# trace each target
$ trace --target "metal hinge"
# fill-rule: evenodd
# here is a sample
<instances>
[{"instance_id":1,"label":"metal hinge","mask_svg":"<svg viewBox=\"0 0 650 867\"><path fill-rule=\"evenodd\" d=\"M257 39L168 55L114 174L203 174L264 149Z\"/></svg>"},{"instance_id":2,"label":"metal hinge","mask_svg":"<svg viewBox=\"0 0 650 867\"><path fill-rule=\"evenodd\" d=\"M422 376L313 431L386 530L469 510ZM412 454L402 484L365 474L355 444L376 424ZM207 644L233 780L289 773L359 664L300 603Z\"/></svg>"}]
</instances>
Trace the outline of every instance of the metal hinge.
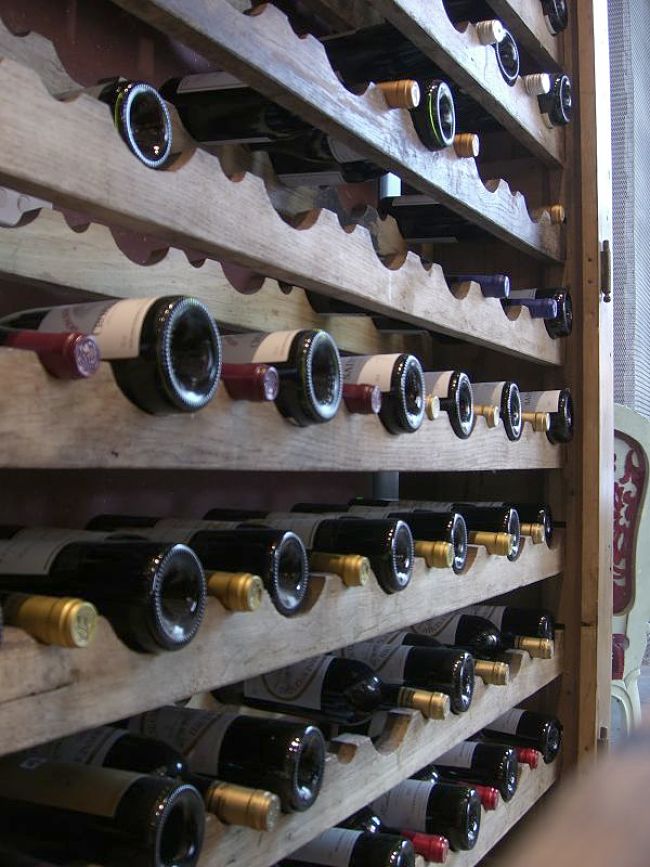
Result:
<instances>
[{"instance_id":1,"label":"metal hinge","mask_svg":"<svg viewBox=\"0 0 650 867\"><path fill-rule=\"evenodd\" d=\"M604 302L611 302L612 298L612 263L611 246L610 241L607 239L602 242L602 248L600 254L600 293L602 293Z\"/></svg>"}]
</instances>

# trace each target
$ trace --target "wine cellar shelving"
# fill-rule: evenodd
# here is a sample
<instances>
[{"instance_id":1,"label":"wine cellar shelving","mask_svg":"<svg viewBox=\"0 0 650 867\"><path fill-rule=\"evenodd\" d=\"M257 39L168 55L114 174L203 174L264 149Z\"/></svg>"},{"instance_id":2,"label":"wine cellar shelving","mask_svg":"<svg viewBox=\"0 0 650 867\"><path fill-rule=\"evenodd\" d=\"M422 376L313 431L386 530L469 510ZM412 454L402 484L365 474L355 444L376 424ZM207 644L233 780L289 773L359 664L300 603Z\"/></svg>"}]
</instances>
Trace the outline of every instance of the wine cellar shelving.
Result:
<instances>
[{"instance_id":1,"label":"wine cellar shelving","mask_svg":"<svg viewBox=\"0 0 650 867\"><path fill-rule=\"evenodd\" d=\"M417 563L410 587L389 597L375 582L347 589L335 575L314 575L307 609L294 618L281 618L267 596L256 612L231 613L211 598L197 638L180 652L152 656L128 651L102 617L94 646L84 650L43 646L17 628L7 627L0 650L0 755L112 721L501 595L554 608L560 624L553 659L539 660L513 650L507 686L486 686L477 678L473 707L465 714L429 722L416 712L392 712L380 743L346 734L331 741L322 793L312 811L282 817L272 833L225 826L210 816L200 867L268 867L517 704L529 702L564 717L565 741L561 763L520 771L520 788L512 801L483 816L477 848L448 856L452 867L474 866L546 793L566 768L590 761L607 727L610 540L611 312L602 302L601 239L608 238L607 153L602 144L603 115L594 95L603 74L603 12L599 3L572 5L569 29L557 38L547 32L539 0L490 0L490 5L531 57L547 71L568 71L579 106L570 127L547 129L521 82L509 89L500 78L491 46L481 46L471 25L463 32L451 25L442 1L396 0L345 4L335 13L354 27L387 19L490 111L506 130L503 164L514 178L534 178L518 192L515 180L483 180L491 164L423 148L406 110L389 111L377 86L355 95L341 85L317 39L297 37L283 13L267 3L242 15L246 3L223 0L103 0L98 26L112 45L111 20L146 29L130 66L153 78L160 46L186 61L193 51L211 67L223 68L484 230L489 239L454 251L434 246L434 264L425 266L405 245L389 256L377 252L377 238L362 226L343 228L338 215L314 204L293 221L279 215L273 183L202 150L183 135L183 152L166 172L148 171L121 144L106 107L87 94L60 101L54 95L76 88L79 76L66 70L66 51L38 32L38 14L0 24L0 183L53 203L11 228L0 228L0 293L46 289L68 299L190 294L202 299L222 325L255 330L325 327L344 351L363 353L415 351L416 337L378 332L368 317L319 315L310 307L305 291L313 291L469 344L474 358L501 379L524 379L526 389L572 387L577 415L574 443L558 447L527 426L519 443L479 419L469 440L456 439L444 415L409 436L390 436L376 418L340 412L331 423L299 429L287 423L273 406L234 402L220 388L212 404L193 416L148 417L125 400L107 367L88 382L57 382L24 353L0 349L0 478L38 480L33 471L46 471L75 487L75 473L99 472L109 494L111 472L182 472L190 491L197 472L231 472L234 500L257 470L255 505L262 507L267 470L299 477L315 501L320 495L317 473L332 473L348 491L347 475L397 470L428 499L433 488L451 500L487 486L493 498L529 496L548 499L563 526L551 548L525 541L520 559L512 564L474 547L463 575ZM570 286L575 301L574 335L554 341L526 309L506 315L499 299L483 297L476 283L450 288L444 276L465 255L476 272L512 269L516 285ZM90 31L94 14L71 2L67 33ZM124 250L120 235L145 237L149 255L136 261ZM567 224L553 225L548 211L531 212L556 200L566 206ZM0 506L8 524L12 490L5 485ZM462 349L442 344L439 351L457 359Z\"/></svg>"}]
</instances>

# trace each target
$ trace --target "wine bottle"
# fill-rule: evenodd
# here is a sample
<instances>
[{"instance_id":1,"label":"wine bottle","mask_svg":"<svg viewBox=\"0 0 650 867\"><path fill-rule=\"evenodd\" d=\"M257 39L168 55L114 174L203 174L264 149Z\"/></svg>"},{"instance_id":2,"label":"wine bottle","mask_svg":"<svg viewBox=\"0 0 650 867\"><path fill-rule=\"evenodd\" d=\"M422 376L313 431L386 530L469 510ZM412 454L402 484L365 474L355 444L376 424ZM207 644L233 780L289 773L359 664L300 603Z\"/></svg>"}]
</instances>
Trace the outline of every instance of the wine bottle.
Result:
<instances>
[{"instance_id":1,"label":"wine bottle","mask_svg":"<svg viewBox=\"0 0 650 867\"><path fill-rule=\"evenodd\" d=\"M382 637L344 648L337 653L343 658L357 660L366 664L385 681L419 689L441 692L449 696L451 711L456 714L464 713L470 708L474 690L474 665L472 655L461 649L407 646L398 640L392 641Z\"/></svg>"},{"instance_id":2,"label":"wine bottle","mask_svg":"<svg viewBox=\"0 0 650 867\"><path fill-rule=\"evenodd\" d=\"M274 401L278 397L280 381L277 369L269 364L222 364L221 377L225 388L230 398L234 400L244 400L258 402Z\"/></svg>"},{"instance_id":3,"label":"wine bottle","mask_svg":"<svg viewBox=\"0 0 650 867\"><path fill-rule=\"evenodd\" d=\"M123 141L140 162L152 169L163 169L169 161L172 148L172 124L169 112L165 101L154 87L146 82L126 79L120 77L105 80L82 91L95 97L109 106L116 127ZM64 99L77 95L78 91L59 94L57 98Z\"/></svg>"},{"instance_id":4,"label":"wine bottle","mask_svg":"<svg viewBox=\"0 0 650 867\"><path fill-rule=\"evenodd\" d=\"M183 544L166 544L137 539L109 539L106 533L48 528L27 529L0 525L0 592L11 592L83 597L96 606L99 612L109 620L119 638L132 649L147 652L181 649L195 637L203 617L206 591L205 578L200 562L192 550Z\"/></svg>"},{"instance_id":5,"label":"wine bottle","mask_svg":"<svg viewBox=\"0 0 650 867\"><path fill-rule=\"evenodd\" d=\"M572 88L571 81L565 73L556 73L551 76L551 84L550 91L537 97L543 120L549 128L566 125L572 120Z\"/></svg>"},{"instance_id":6,"label":"wine bottle","mask_svg":"<svg viewBox=\"0 0 650 867\"><path fill-rule=\"evenodd\" d=\"M483 808L487 811L492 811L496 809L500 802L500 794L499 790L491 786L485 786L478 784L472 784L471 788L473 788L479 796ZM435 783L444 786L452 787L463 786L463 782L443 782L435 764L435 763L426 766L411 776L411 779Z\"/></svg>"},{"instance_id":7,"label":"wine bottle","mask_svg":"<svg viewBox=\"0 0 650 867\"><path fill-rule=\"evenodd\" d=\"M485 618L470 614L456 614L437 616L414 626L410 627L411 632L432 637L444 644L456 647L467 647L472 652L479 656L487 655L488 658L502 649L501 637L498 628L490 621Z\"/></svg>"},{"instance_id":8,"label":"wine bottle","mask_svg":"<svg viewBox=\"0 0 650 867\"><path fill-rule=\"evenodd\" d=\"M340 828L332 828L322 833L308 843L292 853L290 857L282 862L283 867L301 867L301 865L328 865L328 867L415 867L415 853L411 842L403 837L391 834L373 833Z\"/></svg>"},{"instance_id":9,"label":"wine bottle","mask_svg":"<svg viewBox=\"0 0 650 867\"><path fill-rule=\"evenodd\" d=\"M430 718L441 718L448 703L445 696L441 697L436 693L385 683L365 664L355 660L338 658L329 654L305 660L279 670L212 691L216 699L229 704L245 704L253 707L348 725L359 725L369 721L378 710L400 707L417 709Z\"/></svg>"},{"instance_id":10,"label":"wine bottle","mask_svg":"<svg viewBox=\"0 0 650 867\"><path fill-rule=\"evenodd\" d=\"M343 381L345 385L369 384L378 386L382 393L382 405L378 415L385 428L392 434L412 433L418 430L424 418L424 379L420 362L415 356L404 353L382 355L344 357L341 361Z\"/></svg>"},{"instance_id":11,"label":"wine bottle","mask_svg":"<svg viewBox=\"0 0 650 867\"><path fill-rule=\"evenodd\" d=\"M518 771L516 754L513 748L496 744L470 741L464 741L437 758L435 764L438 771L443 778L457 779L472 783L477 783L497 788L505 801L510 801L516 792Z\"/></svg>"},{"instance_id":12,"label":"wine bottle","mask_svg":"<svg viewBox=\"0 0 650 867\"><path fill-rule=\"evenodd\" d=\"M148 737L120 728L108 726L102 726L42 744L25 751L25 755L30 757L34 756L54 762L77 763L168 777L185 777L188 767L183 755L168 742Z\"/></svg>"},{"instance_id":13,"label":"wine bottle","mask_svg":"<svg viewBox=\"0 0 650 867\"><path fill-rule=\"evenodd\" d=\"M94 337L76 332L51 333L23 330L0 326L0 346L35 352L41 364L53 376L60 379L79 379L91 377L99 368L100 350Z\"/></svg>"},{"instance_id":14,"label":"wine bottle","mask_svg":"<svg viewBox=\"0 0 650 867\"><path fill-rule=\"evenodd\" d=\"M503 645L511 648L515 646L515 637L524 636L553 640L555 627L553 614L546 609L493 605L473 605L467 607L464 611L489 620L501 631L501 641Z\"/></svg>"},{"instance_id":15,"label":"wine bottle","mask_svg":"<svg viewBox=\"0 0 650 867\"><path fill-rule=\"evenodd\" d=\"M310 582L310 577L307 553L299 537L291 531L243 525L239 522L204 521L188 519L162 519L138 516L105 515L96 517L87 524L89 529L109 531L124 530L133 531L150 540L161 542L181 541L191 547L207 571L207 593L217 597L228 610L255 610L262 601L261 584L266 589L276 609L284 616L292 616L304 608Z\"/></svg>"},{"instance_id":16,"label":"wine bottle","mask_svg":"<svg viewBox=\"0 0 650 867\"><path fill-rule=\"evenodd\" d=\"M520 394L517 384L511 381L500 381L496 382L474 382L472 386L475 402L483 406L498 406L500 417L509 441L518 441L521 437L523 429L523 424Z\"/></svg>"},{"instance_id":17,"label":"wine bottle","mask_svg":"<svg viewBox=\"0 0 650 867\"><path fill-rule=\"evenodd\" d=\"M214 509L205 514L208 520L247 520L252 524L264 525L294 532L301 538L308 552L321 552L333 554L357 554L367 557L381 587L388 593L399 592L407 586L412 578L414 562L414 544L408 525L402 521L393 519L367 519L339 513L302 515L291 512L258 512L242 510Z\"/></svg>"},{"instance_id":18,"label":"wine bottle","mask_svg":"<svg viewBox=\"0 0 650 867\"><path fill-rule=\"evenodd\" d=\"M221 340L215 321L203 303L194 298L175 295L142 299L112 300L22 311L3 318L2 324L17 328L49 332L80 332L94 335L103 360L110 361L116 382L127 398L144 411L154 414L197 411L207 404L214 395L219 379L221 363Z\"/></svg>"},{"instance_id":19,"label":"wine bottle","mask_svg":"<svg viewBox=\"0 0 650 867\"><path fill-rule=\"evenodd\" d=\"M495 502L490 505L501 508L515 508L519 516L521 535L530 538L534 545L546 542L548 546L552 545L554 526L551 510L548 504L536 502L524 502L518 501L513 503L501 502Z\"/></svg>"},{"instance_id":20,"label":"wine bottle","mask_svg":"<svg viewBox=\"0 0 650 867\"><path fill-rule=\"evenodd\" d=\"M512 307L527 307L531 318L535 319L552 320L557 320L558 312L557 302L552 298L525 298L516 296L513 300L509 299L503 302L506 310Z\"/></svg>"},{"instance_id":21,"label":"wine bottle","mask_svg":"<svg viewBox=\"0 0 650 867\"><path fill-rule=\"evenodd\" d=\"M515 747L522 746L528 746L541 753L545 763L549 764L556 758L561 746L563 727L557 717L519 708L514 708L502 715L483 729L483 736Z\"/></svg>"},{"instance_id":22,"label":"wine bottle","mask_svg":"<svg viewBox=\"0 0 650 867\"><path fill-rule=\"evenodd\" d=\"M567 0L541 0L545 20L549 31L554 36L556 36L568 27L568 7Z\"/></svg>"},{"instance_id":23,"label":"wine bottle","mask_svg":"<svg viewBox=\"0 0 650 867\"><path fill-rule=\"evenodd\" d=\"M554 300L556 312L551 316L544 315L545 327L549 335L553 339L570 336L572 332L573 317L572 298L570 292L566 288L544 289L525 289L511 290L507 305L514 306L519 304L528 306L532 315L533 309L531 305Z\"/></svg>"},{"instance_id":24,"label":"wine bottle","mask_svg":"<svg viewBox=\"0 0 650 867\"><path fill-rule=\"evenodd\" d=\"M568 443L573 439L573 403L571 392L567 388L559 390L547 391L521 392L522 415L525 421L531 421L536 413L548 413L550 418L546 435L551 444Z\"/></svg>"},{"instance_id":25,"label":"wine bottle","mask_svg":"<svg viewBox=\"0 0 650 867\"><path fill-rule=\"evenodd\" d=\"M5 624L20 628L44 644L81 648L89 646L95 638L98 616L97 608L89 602L76 598L11 593L1 598Z\"/></svg>"},{"instance_id":26,"label":"wine bottle","mask_svg":"<svg viewBox=\"0 0 650 867\"><path fill-rule=\"evenodd\" d=\"M0 826L5 844L13 840L30 841L29 852L56 851L58 859L118 863L127 867L164 867L172 862L180 867L193 867L198 861L204 835L204 810L202 798L192 785L167 777L141 774L89 765L52 762L39 758L24 758L13 756L0 760Z\"/></svg>"},{"instance_id":27,"label":"wine bottle","mask_svg":"<svg viewBox=\"0 0 650 867\"><path fill-rule=\"evenodd\" d=\"M439 405L439 409L447 413L453 431L460 439L467 439L473 430L475 421L473 387L466 373L459 370L449 371L426 371L424 375L427 414L430 418L434 418L435 414L432 406Z\"/></svg>"},{"instance_id":28,"label":"wine bottle","mask_svg":"<svg viewBox=\"0 0 650 867\"><path fill-rule=\"evenodd\" d=\"M448 283L453 284L460 284L470 282L474 282L478 284L484 297L489 298L494 298L507 299L511 293L511 287L509 275L504 274L467 274L447 273L445 276Z\"/></svg>"},{"instance_id":29,"label":"wine bottle","mask_svg":"<svg viewBox=\"0 0 650 867\"><path fill-rule=\"evenodd\" d=\"M481 820L481 801L473 787L450 785L408 779L403 781L372 802L371 807L388 827L444 835L448 840L453 851L472 850L477 842Z\"/></svg>"},{"instance_id":30,"label":"wine bottle","mask_svg":"<svg viewBox=\"0 0 650 867\"><path fill-rule=\"evenodd\" d=\"M159 738L171 744L183 754L191 772L245 786L267 789L279 796L283 812L304 811L313 805L320 791L325 766L326 746L322 733L317 727L292 721L250 716L218 710L210 711L174 706L168 706L133 717L129 723L129 730L154 738Z\"/></svg>"},{"instance_id":31,"label":"wine bottle","mask_svg":"<svg viewBox=\"0 0 650 867\"><path fill-rule=\"evenodd\" d=\"M283 416L300 426L326 422L332 419L338 410L342 396L341 362L335 342L327 332L320 330L299 330L269 333L228 334L224 337L223 344L224 362L229 364L268 363L276 367L280 378L279 393L275 404Z\"/></svg>"}]
</instances>

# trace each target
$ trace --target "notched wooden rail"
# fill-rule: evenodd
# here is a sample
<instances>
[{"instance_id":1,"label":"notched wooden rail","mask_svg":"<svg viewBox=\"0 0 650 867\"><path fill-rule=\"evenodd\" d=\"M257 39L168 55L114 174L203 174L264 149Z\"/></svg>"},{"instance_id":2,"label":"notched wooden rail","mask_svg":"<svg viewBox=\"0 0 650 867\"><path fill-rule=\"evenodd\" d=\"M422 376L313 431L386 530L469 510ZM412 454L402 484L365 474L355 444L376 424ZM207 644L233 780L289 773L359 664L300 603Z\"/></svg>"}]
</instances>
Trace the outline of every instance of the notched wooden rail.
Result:
<instances>
[{"instance_id":1,"label":"notched wooden rail","mask_svg":"<svg viewBox=\"0 0 650 867\"><path fill-rule=\"evenodd\" d=\"M119 5L192 48L216 65L225 67L248 84L341 140L385 168L398 173L409 183L500 238L532 254L548 260L561 261L564 257L564 236L560 228L552 225L546 213L538 223L532 220L527 209L525 198L502 181L492 192L482 183L475 160L458 158L451 147L434 154L422 145L405 111L388 110L379 88L371 85L362 96L353 94L342 85L334 73L322 45L312 35L298 39L284 15L274 7L264 6L259 14L247 16L232 8L226 0L213 0L209 5L192 0L115 0Z\"/></svg>"},{"instance_id":2,"label":"notched wooden rail","mask_svg":"<svg viewBox=\"0 0 650 867\"><path fill-rule=\"evenodd\" d=\"M562 540L552 550L542 545L525 547L517 563L509 563L473 547L467 572L457 577L451 570L428 570L422 560L416 560L416 572L409 586L398 594L386 595L373 578L366 586L346 588L336 576L314 576L309 609L290 620L279 615L265 594L261 608L251 613L229 613L215 600L209 599L205 619L194 642L180 651L156 656L131 652L116 638L107 621L100 617L98 637L92 646L83 650L42 646L20 630L7 626L0 663L0 753L21 749L46 740L114 720L377 635L557 574L563 566ZM264 654L259 653L259 635L266 635Z\"/></svg>"}]
</instances>

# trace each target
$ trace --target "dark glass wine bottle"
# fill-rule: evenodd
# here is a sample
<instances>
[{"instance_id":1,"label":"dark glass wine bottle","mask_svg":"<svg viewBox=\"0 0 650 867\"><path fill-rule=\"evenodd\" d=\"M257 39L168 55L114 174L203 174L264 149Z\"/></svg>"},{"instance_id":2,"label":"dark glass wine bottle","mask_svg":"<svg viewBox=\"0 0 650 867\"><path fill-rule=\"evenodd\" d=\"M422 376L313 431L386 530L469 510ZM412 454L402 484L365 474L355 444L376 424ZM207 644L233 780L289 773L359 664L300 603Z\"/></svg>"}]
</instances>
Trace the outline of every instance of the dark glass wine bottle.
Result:
<instances>
[{"instance_id":1,"label":"dark glass wine bottle","mask_svg":"<svg viewBox=\"0 0 650 867\"><path fill-rule=\"evenodd\" d=\"M475 425L473 387L466 373L458 369L448 371L425 371L424 376L427 414L431 419L435 417L435 412L432 408L431 400L436 398L435 405L439 405L440 410L447 413L452 429L458 438L467 439L470 435Z\"/></svg>"},{"instance_id":2,"label":"dark glass wine bottle","mask_svg":"<svg viewBox=\"0 0 650 867\"><path fill-rule=\"evenodd\" d=\"M205 577L200 562L192 550L183 544L166 544L137 539L109 539L105 533L45 528L24 529L19 527L0 526L0 592L13 592L82 597L93 603L110 622L118 637L132 649L148 652L181 649L195 637L203 617L206 592Z\"/></svg>"},{"instance_id":3,"label":"dark glass wine bottle","mask_svg":"<svg viewBox=\"0 0 650 867\"><path fill-rule=\"evenodd\" d=\"M514 708L504 714L484 728L483 733L484 737L517 747L522 746L528 746L540 752L545 763L549 764L556 758L561 746L563 727L557 717L519 708Z\"/></svg>"},{"instance_id":4,"label":"dark glass wine bottle","mask_svg":"<svg viewBox=\"0 0 650 867\"><path fill-rule=\"evenodd\" d=\"M301 330L266 333L229 334L223 337L223 352L224 362L229 364L268 363L276 367L280 378L279 393L275 404L283 416L300 426L326 422L332 419L338 410L342 396L341 362L335 342L327 332L320 330Z\"/></svg>"},{"instance_id":5,"label":"dark glass wine bottle","mask_svg":"<svg viewBox=\"0 0 650 867\"><path fill-rule=\"evenodd\" d=\"M291 721L251 716L218 710L210 711L174 706L168 706L136 716L129 723L129 730L154 738L159 738L170 743L184 755L191 772L246 786L271 790L278 795L284 812L304 811L313 805L320 791L325 765L326 747L322 732L314 726Z\"/></svg>"},{"instance_id":6,"label":"dark glass wine bottle","mask_svg":"<svg viewBox=\"0 0 650 867\"><path fill-rule=\"evenodd\" d=\"M367 519L344 514L309 515L292 512L274 512L270 513L241 510L213 509L206 514L206 519L243 521L293 531L301 538L307 550L335 554L359 554L367 557L382 588L389 593L402 591L412 579L414 561L414 549L413 538L407 524L402 521L391 519Z\"/></svg>"},{"instance_id":7,"label":"dark glass wine bottle","mask_svg":"<svg viewBox=\"0 0 650 867\"><path fill-rule=\"evenodd\" d=\"M121 137L131 152L148 168L161 169L168 163L172 149L172 125L168 107L158 91L151 85L145 82L120 78L110 78L84 90L109 106L116 127ZM59 98L64 99L75 95L78 92L59 94Z\"/></svg>"},{"instance_id":8,"label":"dark glass wine bottle","mask_svg":"<svg viewBox=\"0 0 650 867\"><path fill-rule=\"evenodd\" d=\"M90 335L74 332L51 333L39 331L23 330L0 326L0 346L34 352L45 369L53 376L60 379L78 379L87 378L97 372L101 360L100 351L95 338Z\"/></svg>"},{"instance_id":9,"label":"dark glass wine bottle","mask_svg":"<svg viewBox=\"0 0 650 867\"><path fill-rule=\"evenodd\" d=\"M284 867L302 867L302 865L329 865L329 867L415 867L415 853L411 842L403 837L391 834L375 833L339 828L332 828L322 833L281 862Z\"/></svg>"},{"instance_id":10,"label":"dark glass wine bottle","mask_svg":"<svg viewBox=\"0 0 650 867\"><path fill-rule=\"evenodd\" d=\"M451 711L456 714L464 713L470 708L474 691L474 664L472 656L462 649L408 646L398 640L390 642L384 637L356 644L338 652L343 658L361 661L367 665L385 681L425 690L441 692L449 696Z\"/></svg>"},{"instance_id":11,"label":"dark glass wine bottle","mask_svg":"<svg viewBox=\"0 0 650 867\"><path fill-rule=\"evenodd\" d=\"M551 612L545 609L494 605L473 605L467 607L466 612L486 619L493 623L500 631L502 644L506 647L514 647L516 636L528 636L553 640L555 627L554 618Z\"/></svg>"},{"instance_id":12,"label":"dark glass wine bottle","mask_svg":"<svg viewBox=\"0 0 650 867\"><path fill-rule=\"evenodd\" d=\"M545 20L550 33L555 36L567 28L569 16L567 0L541 0Z\"/></svg>"},{"instance_id":13,"label":"dark glass wine bottle","mask_svg":"<svg viewBox=\"0 0 650 867\"><path fill-rule=\"evenodd\" d=\"M481 804L479 796L472 787L427 782L409 779L402 782L371 803L371 807L388 827L398 829L404 828L431 834L440 834L446 837L454 851L472 850L477 842L481 820Z\"/></svg>"},{"instance_id":14,"label":"dark glass wine bottle","mask_svg":"<svg viewBox=\"0 0 650 867\"><path fill-rule=\"evenodd\" d=\"M181 296L165 296L142 299L110 300L22 311L2 318L2 324L17 328L53 332L75 331L93 335L99 347L102 359L110 362L116 382L127 398L144 411L154 414L197 411L207 404L214 395L219 379L221 363L221 339L214 319L202 302L194 298Z\"/></svg>"},{"instance_id":15,"label":"dark glass wine bottle","mask_svg":"<svg viewBox=\"0 0 650 867\"><path fill-rule=\"evenodd\" d=\"M57 860L85 860L102 863L118 863L127 867L193 867L198 861L204 835L204 809L201 795L193 786L175 779L87 765L50 762L39 758L27 759L8 757L0 760L0 829L5 843L17 840L30 842L29 851L46 853Z\"/></svg>"},{"instance_id":16,"label":"dark glass wine bottle","mask_svg":"<svg viewBox=\"0 0 650 867\"><path fill-rule=\"evenodd\" d=\"M164 740L147 737L119 728L108 726L103 726L39 745L27 751L29 757L34 756L56 762L85 764L128 771L171 777L184 777L188 769L188 765L180 752Z\"/></svg>"},{"instance_id":17,"label":"dark glass wine bottle","mask_svg":"<svg viewBox=\"0 0 650 867\"><path fill-rule=\"evenodd\" d=\"M459 284L469 282L474 282L478 284L484 297L506 299L510 296L511 290L510 279L508 275L504 274L484 274L446 273L445 276L448 283L453 284Z\"/></svg>"},{"instance_id":18,"label":"dark glass wine bottle","mask_svg":"<svg viewBox=\"0 0 650 867\"><path fill-rule=\"evenodd\" d=\"M500 411L500 418L509 441L518 441L521 437L523 429L523 422L519 388L515 382L509 381L499 381L497 382L473 382L472 386L475 402L484 406L490 405L498 406Z\"/></svg>"},{"instance_id":19,"label":"dark glass wine bottle","mask_svg":"<svg viewBox=\"0 0 650 867\"><path fill-rule=\"evenodd\" d=\"M378 710L400 707L416 708L429 717L439 716L439 708L445 705L437 694L384 682L365 664L357 661L325 655L300 662L282 669L213 691L216 700L229 704L244 704L253 707L348 725L359 725L369 721Z\"/></svg>"},{"instance_id":20,"label":"dark glass wine bottle","mask_svg":"<svg viewBox=\"0 0 650 867\"><path fill-rule=\"evenodd\" d=\"M554 301L556 310L553 316L544 316L546 330L551 338L568 337L572 332L573 317L572 300L570 292L564 288L538 289L526 289L512 290L506 304L513 306L520 304L528 306L545 301Z\"/></svg>"},{"instance_id":21,"label":"dark glass wine bottle","mask_svg":"<svg viewBox=\"0 0 650 867\"><path fill-rule=\"evenodd\" d=\"M415 356L404 353L368 356L348 356L341 360L343 380L345 384L364 384L377 385L382 391L382 406L378 415L385 428L392 434L412 433L418 430L424 418L424 382L421 364Z\"/></svg>"},{"instance_id":22,"label":"dark glass wine bottle","mask_svg":"<svg viewBox=\"0 0 650 867\"><path fill-rule=\"evenodd\" d=\"M417 855L421 855L429 863L445 863L449 850L449 842L446 837L438 834L427 834L400 829L399 833L411 841ZM339 827L351 828L372 833L382 833L386 827L377 814L368 807L364 807L343 821L339 823Z\"/></svg>"},{"instance_id":23,"label":"dark glass wine bottle","mask_svg":"<svg viewBox=\"0 0 650 867\"><path fill-rule=\"evenodd\" d=\"M496 787L505 801L511 800L517 790L518 768L516 752L511 747L495 744L470 741L463 741L436 759L435 765L441 777Z\"/></svg>"},{"instance_id":24,"label":"dark glass wine bottle","mask_svg":"<svg viewBox=\"0 0 650 867\"><path fill-rule=\"evenodd\" d=\"M556 73L551 76L551 86L550 91L537 97L542 116L546 125L551 128L568 124L572 117L572 88L571 81L565 73Z\"/></svg>"},{"instance_id":25,"label":"dark glass wine bottle","mask_svg":"<svg viewBox=\"0 0 650 867\"><path fill-rule=\"evenodd\" d=\"M458 647L465 647L478 656L485 655L489 657L503 649L499 630L491 621L475 615L454 613L456 614L439 616L415 625L411 627L411 632L432 637L443 644Z\"/></svg>"},{"instance_id":26,"label":"dark glass wine bottle","mask_svg":"<svg viewBox=\"0 0 650 867\"><path fill-rule=\"evenodd\" d=\"M521 535L530 538L534 544L540 544L544 542L550 546L552 542L554 526L551 510L548 504L536 502L500 502L491 502L492 507L507 508L515 508L519 516Z\"/></svg>"},{"instance_id":27,"label":"dark glass wine bottle","mask_svg":"<svg viewBox=\"0 0 650 867\"><path fill-rule=\"evenodd\" d=\"M483 808L488 811L493 811L498 807L501 798L499 790L491 786L486 786L478 784L472 784L471 788L473 788L479 796ZM437 784L443 786L448 786L452 787L463 786L462 782L447 781L443 782L435 764L430 764L421 769L415 774L412 775L411 779L420 780Z\"/></svg>"},{"instance_id":28,"label":"dark glass wine bottle","mask_svg":"<svg viewBox=\"0 0 650 867\"><path fill-rule=\"evenodd\" d=\"M550 425L546 433L548 439L552 444L569 443L573 438L573 403L571 392L566 388L561 390L526 392L521 392L521 398L522 412L525 414L548 413L550 417Z\"/></svg>"},{"instance_id":29,"label":"dark glass wine bottle","mask_svg":"<svg viewBox=\"0 0 650 867\"><path fill-rule=\"evenodd\" d=\"M310 582L309 564L306 551L299 537L290 531L243 525L236 522L198 521L190 519L164 519L136 516L103 515L92 519L88 525L89 529L134 531L148 539L160 542L181 541L191 547L207 571L207 593L218 596L226 608L233 610L252 610L260 601L257 584L253 579L259 575L276 609L286 617L300 612L305 604ZM218 579L224 570L233 573L232 580L223 582Z\"/></svg>"}]
</instances>

